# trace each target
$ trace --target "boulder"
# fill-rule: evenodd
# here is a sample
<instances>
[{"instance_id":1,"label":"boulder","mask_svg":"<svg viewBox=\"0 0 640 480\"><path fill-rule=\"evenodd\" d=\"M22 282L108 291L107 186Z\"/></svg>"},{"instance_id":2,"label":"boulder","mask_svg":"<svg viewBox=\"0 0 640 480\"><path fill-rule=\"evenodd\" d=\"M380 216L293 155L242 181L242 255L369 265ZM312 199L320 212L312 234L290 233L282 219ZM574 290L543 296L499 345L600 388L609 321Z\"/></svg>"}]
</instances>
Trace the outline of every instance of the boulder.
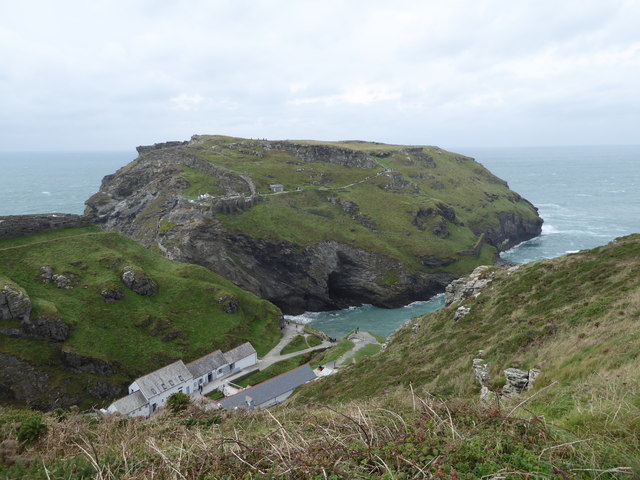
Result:
<instances>
[{"instance_id":1,"label":"boulder","mask_svg":"<svg viewBox=\"0 0 640 480\"><path fill-rule=\"evenodd\" d=\"M455 280L448 284L445 289L445 306L460 302L468 298L474 298L478 297L483 289L492 281L495 276L495 271L491 270L492 267L486 266L478 266L470 275Z\"/></svg>"},{"instance_id":2,"label":"boulder","mask_svg":"<svg viewBox=\"0 0 640 480\"><path fill-rule=\"evenodd\" d=\"M16 285L8 283L0 283L0 319L14 319L19 320L28 319L31 313L32 305L31 300L25 291Z\"/></svg>"},{"instance_id":3,"label":"boulder","mask_svg":"<svg viewBox=\"0 0 640 480\"><path fill-rule=\"evenodd\" d=\"M537 369L533 369L526 371L514 368L509 368L503 371L506 379L506 383L502 390L502 396L509 398L531 389L533 387L533 383L540 371Z\"/></svg>"},{"instance_id":4,"label":"boulder","mask_svg":"<svg viewBox=\"0 0 640 480\"><path fill-rule=\"evenodd\" d=\"M110 304L114 303L119 300L123 297L123 292L116 288L113 289L106 289L100 292L103 298L105 303Z\"/></svg>"},{"instance_id":5,"label":"boulder","mask_svg":"<svg viewBox=\"0 0 640 480\"><path fill-rule=\"evenodd\" d=\"M71 289L73 288L72 283L70 276L68 276L60 274L54 274L52 277L53 282L56 284L57 288L62 289Z\"/></svg>"},{"instance_id":6,"label":"boulder","mask_svg":"<svg viewBox=\"0 0 640 480\"><path fill-rule=\"evenodd\" d=\"M488 368L488 364L484 363L484 359L478 358L473 359L473 363L472 367L476 379L479 383L481 387L485 387L485 386L490 380L490 376Z\"/></svg>"},{"instance_id":7,"label":"boulder","mask_svg":"<svg viewBox=\"0 0 640 480\"><path fill-rule=\"evenodd\" d=\"M459 307L458 307L454 315L454 321L458 321L463 318L470 313L470 308L462 306L461 306Z\"/></svg>"},{"instance_id":8,"label":"boulder","mask_svg":"<svg viewBox=\"0 0 640 480\"><path fill-rule=\"evenodd\" d=\"M154 296L158 291L158 287L155 281L149 277L147 275L142 269L131 266L128 266L123 269L122 280L126 287L133 291L135 293L142 296Z\"/></svg>"}]
</instances>

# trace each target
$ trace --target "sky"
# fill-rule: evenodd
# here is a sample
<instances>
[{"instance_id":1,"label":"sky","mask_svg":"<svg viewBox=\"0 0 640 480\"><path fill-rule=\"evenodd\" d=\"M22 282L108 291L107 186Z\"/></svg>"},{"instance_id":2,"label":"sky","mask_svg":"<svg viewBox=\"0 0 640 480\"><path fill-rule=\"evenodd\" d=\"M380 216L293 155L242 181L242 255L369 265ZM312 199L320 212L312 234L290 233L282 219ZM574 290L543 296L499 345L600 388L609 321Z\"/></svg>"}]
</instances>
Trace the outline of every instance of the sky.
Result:
<instances>
[{"instance_id":1,"label":"sky","mask_svg":"<svg viewBox=\"0 0 640 480\"><path fill-rule=\"evenodd\" d=\"M623 145L640 143L640 0L423 0L419 1L261 0L56 0L0 0L0 150L131 150L134 146L189 138L196 133L272 139L367 140L389 143L455 146Z\"/></svg>"}]
</instances>

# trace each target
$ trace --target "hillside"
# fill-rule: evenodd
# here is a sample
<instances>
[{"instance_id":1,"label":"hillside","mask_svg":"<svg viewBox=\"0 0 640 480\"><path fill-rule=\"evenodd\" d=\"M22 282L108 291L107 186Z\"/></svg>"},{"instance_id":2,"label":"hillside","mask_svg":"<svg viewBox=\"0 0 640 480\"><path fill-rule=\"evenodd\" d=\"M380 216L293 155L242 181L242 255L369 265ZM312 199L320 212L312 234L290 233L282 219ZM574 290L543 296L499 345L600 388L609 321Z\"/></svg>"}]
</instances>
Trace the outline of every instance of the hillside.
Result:
<instances>
[{"instance_id":1,"label":"hillside","mask_svg":"<svg viewBox=\"0 0 640 480\"><path fill-rule=\"evenodd\" d=\"M640 366L640 234L618 239L605 246L554 259L535 262L515 269L489 267L480 276L490 281L477 298L469 298L436 312L414 319L394 334L385 352L371 357L341 373L304 388L296 398L298 406L309 401L334 403L366 399L409 388L441 398L479 398L480 388L472 368L473 360L480 357L487 366L490 379L487 383L489 390L500 393L505 383L504 369L541 370L532 387L532 399L526 402L526 415L538 415L583 439L590 438L603 448L612 448L609 454L637 466L640 455L640 378L637 373ZM457 310L462 306L470 309L467 315L454 321Z\"/></svg>"},{"instance_id":2,"label":"hillside","mask_svg":"<svg viewBox=\"0 0 640 480\"><path fill-rule=\"evenodd\" d=\"M172 259L203 265L250 291L277 304L287 313L329 309L364 303L386 307L397 306L441 292L450 280L472 270L476 265L492 263L497 252L539 234L542 222L534 207L473 159L431 147L387 145L378 143L251 140L216 136L195 136L188 142L174 142L138 148L139 158L103 180L100 191L87 201L86 216L107 230L115 230ZM284 191L272 192L271 185L281 185Z\"/></svg>"},{"instance_id":3,"label":"hillside","mask_svg":"<svg viewBox=\"0 0 640 480\"><path fill-rule=\"evenodd\" d=\"M396 333L384 352L367 358L337 374L305 386L289 402L268 411L200 411L193 407L177 415L167 411L150 419L92 418L61 412L44 415L0 408L0 473L7 478L134 478L297 478L574 479L613 479L636 478L640 475L640 399L638 365L640 298L640 235L632 235L593 250L513 268L488 267L475 272L473 278L459 283L455 294L485 284L479 295L413 321ZM479 399L480 388L472 370L472 361L481 349L491 377L486 383L492 392L503 392L503 368L540 369L532 389L511 397ZM470 312L453 320L462 305Z\"/></svg>"},{"instance_id":4,"label":"hillside","mask_svg":"<svg viewBox=\"0 0 640 480\"><path fill-rule=\"evenodd\" d=\"M169 261L116 233L104 232L94 226L59 230L0 241L0 401L4 404L29 405L43 410L77 404L86 407L118 397L132 379L177 359L191 360L218 348L227 349L250 340L261 355L276 344L280 335L278 325L281 313L277 307L246 292L203 267Z\"/></svg>"}]
</instances>

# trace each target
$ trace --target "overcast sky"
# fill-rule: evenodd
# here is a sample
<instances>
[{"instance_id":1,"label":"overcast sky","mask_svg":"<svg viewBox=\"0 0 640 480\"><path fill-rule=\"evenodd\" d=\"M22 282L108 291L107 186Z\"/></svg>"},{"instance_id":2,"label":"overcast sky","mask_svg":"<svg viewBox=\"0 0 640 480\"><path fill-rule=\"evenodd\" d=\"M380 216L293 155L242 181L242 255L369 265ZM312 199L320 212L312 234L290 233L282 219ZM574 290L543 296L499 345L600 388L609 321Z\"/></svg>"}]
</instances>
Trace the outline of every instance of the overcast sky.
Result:
<instances>
[{"instance_id":1,"label":"overcast sky","mask_svg":"<svg viewBox=\"0 0 640 480\"><path fill-rule=\"evenodd\" d=\"M257 0L79 0L0 0L0 150L129 150L137 145L188 138L193 134L218 134L271 139L363 139L390 143L439 145L443 147L620 144L640 144L640 0L423 0L419 1Z\"/></svg>"}]
</instances>

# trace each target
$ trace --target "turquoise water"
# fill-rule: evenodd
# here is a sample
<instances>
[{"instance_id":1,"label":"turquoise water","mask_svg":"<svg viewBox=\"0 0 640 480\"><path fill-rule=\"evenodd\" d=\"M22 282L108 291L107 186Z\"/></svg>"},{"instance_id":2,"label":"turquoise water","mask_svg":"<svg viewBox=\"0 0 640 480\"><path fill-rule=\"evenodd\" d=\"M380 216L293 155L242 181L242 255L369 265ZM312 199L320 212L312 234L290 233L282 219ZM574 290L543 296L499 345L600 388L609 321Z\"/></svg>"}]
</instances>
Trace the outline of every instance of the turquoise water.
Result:
<instances>
[{"instance_id":1,"label":"turquoise water","mask_svg":"<svg viewBox=\"0 0 640 480\"><path fill-rule=\"evenodd\" d=\"M453 151L474 157L536 206L545 222L542 235L502 254L503 258L524 263L602 245L619 236L640 232L640 146L613 146L607 147L470 148L447 148ZM36 213L82 213L85 200L98 190L102 177L115 171L136 157L135 152L122 152L20 153L0 152L0 215ZM387 310L366 305L335 312L309 312L294 318L306 322L334 337L340 337L358 327L386 337L411 318L441 308L443 304L442 295L433 299L417 302L403 308Z\"/></svg>"},{"instance_id":2,"label":"turquoise water","mask_svg":"<svg viewBox=\"0 0 640 480\"><path fill-rule=\"evenodd\" d=\"M502 254L504 259L522 263L553 257L602 245L617 237L640 232L640 146L592 147L483 148L453 148L449 149L475 158L497 176L507 181L512 189L534 204L545 221L541 236L521 244ZM332 336L338 337L358 327L386 337L412 318L442 308L444 304L443 296L424 302L417 302L410 307L389 310L377 309L369 305L332 312L308 312L292 319L310 324Z\"/></svg>"}]
</instances>

